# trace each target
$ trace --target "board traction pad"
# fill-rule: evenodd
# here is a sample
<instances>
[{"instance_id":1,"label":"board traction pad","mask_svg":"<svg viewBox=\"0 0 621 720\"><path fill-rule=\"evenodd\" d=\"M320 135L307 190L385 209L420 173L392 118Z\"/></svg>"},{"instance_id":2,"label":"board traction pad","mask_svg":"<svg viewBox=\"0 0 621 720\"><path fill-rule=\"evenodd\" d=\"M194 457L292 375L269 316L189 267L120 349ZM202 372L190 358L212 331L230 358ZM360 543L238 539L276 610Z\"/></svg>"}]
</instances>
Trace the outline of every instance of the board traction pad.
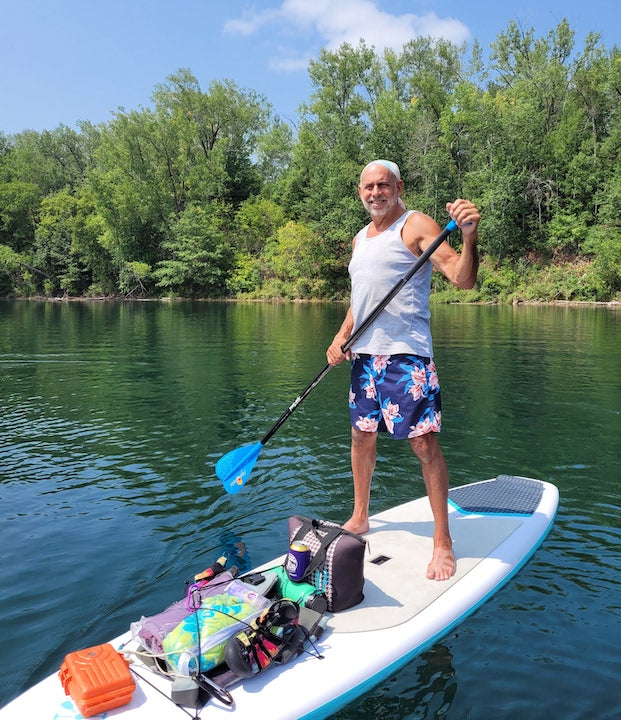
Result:
<instances>
[{"instance_id":1,"label":"board traction pad","mask_svg":"<svg viewBox=\"0 0 621 720\"><path fill-rule=\"evenodd\" d=\"M449 493L449 500L461 511L471 513L488 513L532 515L539 505L543 492L542 484L531 479L508 475L500 475L494 480L452 489Z\"/></svg>"},{"instance_id":2,"label":"board traction pad","mask_svg":"<svg viewBox=\"0 0 621 720\"><path fill-rule=\"evenodd\" d=\"M456 574L447 581L439 582L426 578L426 568L433 551L433 516L426 498L380 513L372 518L370 531L365 535L368 545L364 566L365 580L363 602L345 611L333 614L327 626L337 633L374 631L397 626L419 614L452 586L459 582L484 559L497 557L495 549L535 513L543 493L543 483L516 476L500 475L495 479L457 488L450 491L450 505L449 520L457 564ZM372 562L380 557L379 564Z\"/></svg>"}]
</instances>

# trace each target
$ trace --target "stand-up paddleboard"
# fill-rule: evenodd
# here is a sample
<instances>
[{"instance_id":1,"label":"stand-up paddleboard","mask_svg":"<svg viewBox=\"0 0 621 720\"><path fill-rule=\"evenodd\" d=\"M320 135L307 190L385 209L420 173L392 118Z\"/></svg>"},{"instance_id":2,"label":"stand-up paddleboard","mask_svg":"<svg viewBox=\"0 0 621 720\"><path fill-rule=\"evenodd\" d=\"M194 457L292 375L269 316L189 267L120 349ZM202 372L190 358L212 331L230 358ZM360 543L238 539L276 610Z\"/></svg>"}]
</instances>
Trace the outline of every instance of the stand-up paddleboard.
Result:
<instances>
[{"instance_id":1,"label":"stand-up paddleboard","mask_svg":"<svg viewBox=\"0 0 621 720\"><path fill-rule=\"evenodd\" d=\"M543 541L553 523L558 503L558 489L549 483L521 477L502 475L495 479L451 489L448 516L458 565L455 576L442 582L425 579L425 571L432 553L433 518L427 498L421 498L372 516L365 562L364 602L348 610L328 615L326 630L315 645L323 659L312 653L304 654L285 665L269 667L261 674L228 687L235 704L231 709L213 697L199 710L174 705L170 699L171 680L136 661L132 665L136 686L129 704L92 717L128 720L172 720L190 717L210 720L218 718L288 720L326 718L388 677L455 627L497 591L523 566ZM71 698L66 695L56 673L29 690L0 710L0 720L21 720L35 716L39 720L76 720L82 717ZM131 647L129 632L110 643L116 648Z\"/></svg>"}]
</instances>

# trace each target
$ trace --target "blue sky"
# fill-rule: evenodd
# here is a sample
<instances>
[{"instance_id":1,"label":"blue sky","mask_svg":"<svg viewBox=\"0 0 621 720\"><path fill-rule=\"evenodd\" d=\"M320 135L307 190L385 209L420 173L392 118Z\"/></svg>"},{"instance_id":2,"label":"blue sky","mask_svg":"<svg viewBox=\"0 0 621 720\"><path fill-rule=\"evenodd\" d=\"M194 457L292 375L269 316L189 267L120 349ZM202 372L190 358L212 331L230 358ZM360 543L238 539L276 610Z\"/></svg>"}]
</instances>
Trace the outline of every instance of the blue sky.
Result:
<instances>
[{"instance_id":1,"label":"blue sky","mask_svg":"<svg viewBox=\"0 0 621 720\"><path fill-rule=\"evenodd\" d=\"M0 0L0 133L13 134L30 128L39 131L65 125L75 128L77 121L106 122L120 106L128 110L148 106L154 86L181 67L190 68L205 91L213 79L232 79L240 89L252 89L264 95L282 119L295 119L298 105L308 99L312 90L306 70L308 60L316 57L323 46L335 50L344 40L356 45L361 37L378 50L389 45L396 49L416 35L442 36L455 42L478 40L486 50L511 19L545 37L565 17L575 31L578 49L589 31L597 32L608 49L621 44L621 11L617 0L525 0L521 2L441 0L195 0Z\"/></svg>"}]
</instances>

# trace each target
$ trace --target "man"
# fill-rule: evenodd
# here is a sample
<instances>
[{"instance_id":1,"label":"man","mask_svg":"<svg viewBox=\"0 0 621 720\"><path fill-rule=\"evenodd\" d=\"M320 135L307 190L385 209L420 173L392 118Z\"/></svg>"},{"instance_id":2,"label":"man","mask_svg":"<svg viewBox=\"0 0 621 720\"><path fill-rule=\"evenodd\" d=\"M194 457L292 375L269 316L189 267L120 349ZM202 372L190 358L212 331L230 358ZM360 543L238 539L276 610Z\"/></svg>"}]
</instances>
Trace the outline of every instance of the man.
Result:
<instances>
[{"instance_id":1,"label":"man","mask_svg":"<svg viewBox=\"0 0 621 720\"><path fill-rule=\"evenodd\" d=\"M448 521L449 474L437 436L441 426L440 388L433 361L433 353L429 324L430 262L424 265L345 354L340 349L352 333L439 234L441 229L431 218L417 211L407 212L401 198L403 185L398 166L391 161L375 160L362 170L358 190L359 196L372 221L355 236L349 270L352 284L350 308L342 325L327 351L328 362L334 366L347 359L352 361L351 372L350 407L352 426L351 460L354 485L354 506L352 515L343 527L357 533L368 532L371 479L375 468L378 431L388 432L394 439L407 439L419 460L434 519L433 554L426 573L429 579L446 580L455 573L455 563ZM455 286L466 290L474 286L478 272L477 229L480 218L477 208L470 201L459 199L445 207L461 230L463 245L460 255L445 241L429 259Z\"/></svg>"}]
</instances>

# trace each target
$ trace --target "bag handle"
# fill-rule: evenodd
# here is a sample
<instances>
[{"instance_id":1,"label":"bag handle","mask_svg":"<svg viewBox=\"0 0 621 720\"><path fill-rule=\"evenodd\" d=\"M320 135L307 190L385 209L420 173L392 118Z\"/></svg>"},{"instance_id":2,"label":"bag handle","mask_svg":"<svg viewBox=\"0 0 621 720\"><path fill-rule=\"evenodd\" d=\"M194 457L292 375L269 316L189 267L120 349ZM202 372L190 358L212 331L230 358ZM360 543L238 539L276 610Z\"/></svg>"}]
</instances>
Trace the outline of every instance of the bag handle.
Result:
<instances>
[{"instance_id":1,"label":"bag handle","mask_svg":"<svg viewBox=\"0 0 621 720\"><path fill-rule=\"evenodd\" d=\"M367 541L361 536L340 526L326 523L324 521L317 519L312 519L302 515L297 515L292 517L294 517L300 521L301 525L291 538L291 543L302 539L307 532L312 531L317 536L315 529L319 529L326 531L330 528L338 529L341 534L354 538L363 544ZM322 540L319 536L318 540Z\"/></svg>"},{"instance_id":2,"label":"bag handle","mask_svg":"<svg viewBox=\"0 0 621 720\"><path fill-rule=\"evenodd\" d=\"M325 525L315 519L310 519L306 518L302 525L295 534L291 542L295 542L302 539L310 532L314 534L320 544L320 548L312 558L302 578L303 581L324 563L329 546L340 536L348 532L341 527ZM320 534L319 530L326 534Z\"/></svg>"},{"instance_id":3,"label":"bag handle","mask_svg":"<svg viewBox=\"0 0 621 720\"><path fill-rule=\"evenodd\" d=\"M313 529L315 535L321 543L321 546L319 550L311 560L303 576L303 580L308 577L319 567L325 562L326 557L329 546L339 537L343 534L342 528L327 528L325 536L321 536Z\"/></svg>"}]
</instances>

